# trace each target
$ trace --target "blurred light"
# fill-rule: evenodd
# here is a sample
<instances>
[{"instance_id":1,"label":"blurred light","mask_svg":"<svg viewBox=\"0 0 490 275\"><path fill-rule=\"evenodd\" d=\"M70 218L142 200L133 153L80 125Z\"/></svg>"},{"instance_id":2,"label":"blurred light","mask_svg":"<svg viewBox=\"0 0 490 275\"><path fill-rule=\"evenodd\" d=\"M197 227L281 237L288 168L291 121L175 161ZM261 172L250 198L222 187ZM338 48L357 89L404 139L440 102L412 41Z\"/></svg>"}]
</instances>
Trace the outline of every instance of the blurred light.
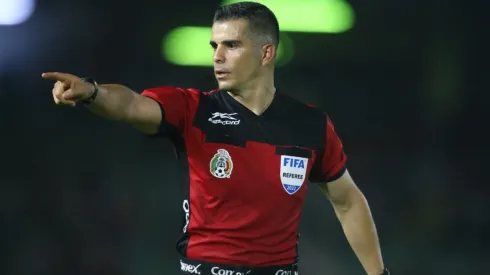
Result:
<instances>
[{"instance_id":1,"label":"blurred light","mask_svg":"<svg viewBox=\"0 0 490 275\"><path fill-rule=\"evenodd\" d=\"M21 24L28 20L33 13L35 8L35 0L0 0L0 25L14 25Z\"/></svg>"},{"instance_id":2,"label":"blurred light","mask_svg":"<svg viewBox=\"0 0 490 275\"><path fill-rule=\"evenodd\" d=\"M340 33L345 32L352 28L354 24L354 12L352 7L346 0L255 0L265 5L273 11L278 19L281 31L304 32L329 33ZM222 5L226 5L232 3L241 2L241 0L224 0Z\"/></svg>"},{"instance_id":3,"label":"blurred light","mask_svg":"<svg viewBox=\"0 0 490 275\"><path fill-rule=\"evenodd\" d=\"M189 66L212 66L212 49L209 43L211 36L211 28L207 27L200 27L185 26L176 28L171 31L164 37L162 47L162 53L165 59L171 63L178 65Z\"/></svg>"},{"instance_id":4,"label":"blurred light","mask_svg":"<svg viewBox=\"0 0 490 275\"><path fill-rule=\"evenodd\" d=\"M280 34L280 40L277 51L276 65L280 67L287 64L293 59L294 55L294 43L292 39L286 33L282 32Z\"/></svg>"},{"instance_id":5,"label":"blurred light","mask_svg":"<svg viewBox=\"0 0 490 275\"><path fill-rule=\"evenodd\" d=\"M181 26L183 27L178 27L169 32L162 40L161 52L165 60L175 65L188 66L213 66L213 53L212 48L209 43L211 39L211 27L187 26ZM281 34L281 39L277 54L276 62L279 66L284 65L290 61L294 55L293 44L292 40L284 34Z\"/></svg>"}]
</instances>

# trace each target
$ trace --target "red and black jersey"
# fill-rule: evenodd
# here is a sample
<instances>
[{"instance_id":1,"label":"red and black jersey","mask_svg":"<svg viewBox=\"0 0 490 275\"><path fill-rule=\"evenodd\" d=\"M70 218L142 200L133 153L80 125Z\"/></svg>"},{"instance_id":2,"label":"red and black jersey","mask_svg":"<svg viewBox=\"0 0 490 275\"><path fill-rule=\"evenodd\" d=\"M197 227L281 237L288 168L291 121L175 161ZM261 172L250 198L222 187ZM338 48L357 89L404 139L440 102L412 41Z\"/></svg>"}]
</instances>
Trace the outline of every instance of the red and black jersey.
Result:
<instances>
[{"instance_id":1,"label":"red and black jersey","mask_svg":"<svg viewBox=\"0 0 490 275\"><path fill-rule=\"evenodd\" d=\"M316 108L302 103L277 91L271 104L263 114L257 115L242 105L225 91L201 92L197 90L172 87L146 89L142 94L157 101L161 106L164 119L161 129L181 150L185 150L189 167L189 193L182 203L185 216L184 233L177 247L182 256L192 259L224 264L259 266L290 264L297 260L297 246L300 217L309 181L324 183L338 178L344 173L346 159L341 142L336 134L332 123L324 112Z\"/></svg>"}]
</instances>

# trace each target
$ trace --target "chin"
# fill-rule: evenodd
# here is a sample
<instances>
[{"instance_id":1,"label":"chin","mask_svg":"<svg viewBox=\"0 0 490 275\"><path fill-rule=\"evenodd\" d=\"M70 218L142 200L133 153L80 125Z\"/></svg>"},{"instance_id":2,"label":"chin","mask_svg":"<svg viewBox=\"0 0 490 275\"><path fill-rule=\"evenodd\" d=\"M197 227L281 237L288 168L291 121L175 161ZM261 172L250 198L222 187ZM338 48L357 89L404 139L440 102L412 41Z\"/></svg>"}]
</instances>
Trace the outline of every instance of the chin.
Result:
<instances>
[{"instance_id":1,"label":"chin","mask_svg":"<svg viewBox=\"0 0 490 275\"><path fill-rule=\"evenodd\" d=\"M219 89L224 90L233 90L235 86L234 84L233 86L233 83L226 81L218 81L218 85Z\"/></svg>"}]
</instances>

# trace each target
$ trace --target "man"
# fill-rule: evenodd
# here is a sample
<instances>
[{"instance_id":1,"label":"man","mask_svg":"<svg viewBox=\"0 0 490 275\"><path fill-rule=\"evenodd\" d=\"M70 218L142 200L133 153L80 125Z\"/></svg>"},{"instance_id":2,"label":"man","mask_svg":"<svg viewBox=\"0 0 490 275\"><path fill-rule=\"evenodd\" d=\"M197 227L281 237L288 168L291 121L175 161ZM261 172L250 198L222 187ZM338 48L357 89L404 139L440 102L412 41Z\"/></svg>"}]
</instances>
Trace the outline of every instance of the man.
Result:
<instances>
[{"instance_id":1,"label":"man","mask_svg":"<svg viewBox=\"0 0 490 275\"><path fill-rule=\"evenodd\" d=\"M182 237L176 246L182 257L180 264L183 274L236 275L243 274L284 275L297 274L297 248L299 220L308 181L320 182L320 187L332 203L348 240L368 275L389 274L383 264L375 227L367 202L345 168L346 159L341 143L328 116L316 108L299 102L275 90L274 82L274 64L279 38L278 22L273 13L265 6L251 2L242 2L218 8L215 13L210 44L213 48L214 71L220 89L203 93L197 90L172 87L149 88L139 94L124 86L113 84L99 85L94 81L63 73L43 73L43 78L55 80L53 95L55 103L63 105L82 103L91 111L106 118L127 122L146 134L166 136L174 143L178 152L186 152L190 170L189 195L183 202L185 221Z\"/></svg>"}]
</instances>

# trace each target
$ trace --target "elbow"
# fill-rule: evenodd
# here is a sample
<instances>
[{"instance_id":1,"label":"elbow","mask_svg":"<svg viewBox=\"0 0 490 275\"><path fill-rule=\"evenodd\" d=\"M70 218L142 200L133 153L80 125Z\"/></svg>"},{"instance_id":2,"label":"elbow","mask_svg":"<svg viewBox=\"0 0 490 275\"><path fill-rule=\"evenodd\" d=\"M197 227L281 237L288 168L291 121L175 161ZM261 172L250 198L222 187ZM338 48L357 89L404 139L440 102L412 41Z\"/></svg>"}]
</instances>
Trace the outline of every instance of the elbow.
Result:
<instances>
[{"instance_id":1,"label":"elbow","mask_svg":"<svg viewBox=\"0 0 490 275\"><path fill-rule=\"evenodd\" d=\"M367 205L367 201L363 193L357 188L353 188L346 196L341 199L336 200L332 200L332 202L334 206L337 213L342 214L347 213L351 210L357 207L362 207L366 205Z\"/></svg>"}]
</instances>

